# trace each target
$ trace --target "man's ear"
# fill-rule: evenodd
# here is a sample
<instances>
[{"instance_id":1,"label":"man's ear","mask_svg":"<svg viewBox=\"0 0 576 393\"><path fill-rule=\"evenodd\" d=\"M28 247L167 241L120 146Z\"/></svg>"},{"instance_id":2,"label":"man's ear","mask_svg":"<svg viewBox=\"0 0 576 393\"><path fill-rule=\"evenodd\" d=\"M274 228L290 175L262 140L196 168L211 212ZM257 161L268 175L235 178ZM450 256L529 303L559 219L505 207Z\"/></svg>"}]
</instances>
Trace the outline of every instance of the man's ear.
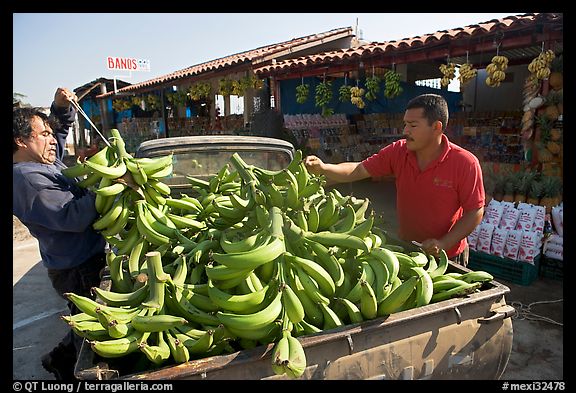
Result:
<instances>
[{"instance_id":1,"label":"man's ear","mask_svg":"<svg viewBox=\"0 0 576 393\"><path fill-rule=\"evenodd\" d=\"M434 122L433 127L434 131L438 131L442 132L443 128L443 123L440 121L438 120Z\"/></svg>"},{"instance_id":2,"label":"man's ear","mask_svg":"<svg viewBox=\"0 0 576 393\"><path fill-rule=\"evenodd\" d=\"M26 148L27 146L24 142L22 137L19 137L15 139L15 141L17 145L17 146Z\"/></svg>"}]
</instances>

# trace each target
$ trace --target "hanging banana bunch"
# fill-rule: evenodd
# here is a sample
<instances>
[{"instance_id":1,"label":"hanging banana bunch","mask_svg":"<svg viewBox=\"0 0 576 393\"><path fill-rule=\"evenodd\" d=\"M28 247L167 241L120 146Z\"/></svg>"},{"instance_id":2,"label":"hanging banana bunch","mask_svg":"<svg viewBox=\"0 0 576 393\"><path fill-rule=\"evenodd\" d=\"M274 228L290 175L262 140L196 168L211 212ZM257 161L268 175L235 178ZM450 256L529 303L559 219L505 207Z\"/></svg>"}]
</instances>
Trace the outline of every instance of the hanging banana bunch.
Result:
<instances>
[{"instance_id":1,"label":"hanging banana bunch","mask_svg":"<svg viewBox=\"0 0 576 393\"><path fill-rule=\"evenodd\" d=\"M309 86L308 84L304 84L303 77L301 85L297 86L296 89L296 99L297 103L302 104L306 102L308 98L309 94Z\"/></svg>"},{"instance_id":2,"label":"hanging banana bunch","mask_svg":"<svg viewBox=\"0 0 576 393\"><path fill-rule=\"evenodd\" d=\"M492 58L491 62L486 68L487 76L486 80L486 84L490 87L498 87L505 78L505 71L508 65L508 60L505 56L497 55Z\"/></svg>"},{"instance_id":3,"label":"hanging banana bunch","mask_svg":"<svg viewBox=\"0 0 576 393\"><path fill-rule=\"evenodd\" d=\"M400 84L400 74L392 70L388 70L384 75L385 83L385 89L384 94L386 98L391 99L396 97L403 93L403 89Z\"/></svg>"},{"instance_id":4,"label":"hanging banana bunch","mask_svg":"<svg viewBox=\"0 0 576 393\"><path fill-rule=\"evenodd\" d=\"M365 107L365 103L362 97L363 97L365 93L364 89L357 86L353 87L351 87L350 90L351 97L350 99L351 103L360 109L362 109Z\"/></svg>"},{"instance_id":5,"label":"hanging banana bunch","mask_svg":"<svg viewBox=\"0 0 576 393\"><path fill-rule=\"evenodd\" d=\"M349 102L351 99L351 86L344 84L339 89L339 101L342 102Z\"/></svg>"},{"instance_id":6,"label":"hanging banana bunch","mask_svg":"<svg viewBox=\"0 0 576 393\"><path fill-rule=\"evenodd\" d=\"M459 73L459 81L461 86L465 84L469 81L475 78L477 74L477 70L469 63L468 58L468 51L467 54L466 63L460 66Z\"/></svg>"},{"instance_id":7,"label":"hanging banana bunch","mask_svg":"<svg viewBox=\"0 0 576 393\"><path fill-rule=\"evenodd\" d=\"M466 63L461 66L459 72L459 81L461 85L465 84L476 77L477 73L477 70L473 68L472 64Z\"/></svg>"},{"instance_id":8,"label":"hanging banana bunch","mask_svg":"<svg viewBox=\"0 0 576 393\"><path fill-rule=\"evenodd\" d=\"M329 108L328 106L332 98L332 89L331 82L325 80L316 86L315 95L315 104L322 109L322 116L326 117L333 114L333 109Z\"/></svg>"},{"instance_id":9,"label":"hanging banana bunch","mask_svg":"<svg viewBox=\"0 0 576 393\"><path fill-rule=\"evenodd\" d=\"M440 82L442 87L445 88L449 85L451 81L455 76L455 73L456 65L457 64L448 62L447 64L440 64L439 68L443 75Z\"/></svg>"},{"instance_id":10,"label":"hanging banana bunch","mask_svg":"<svg viewBox=\"0 0 576 393\"><path fill-rule=\"evenodd\" d=\"M367 100L371 101L375 100L380 89L380 84L381 80L380 79L374 72L374 68L373 67L372 74L374 74L370 77L367 77L365 83L366 89L367 91L365 96Z\"/></svg>"},{"instance_id":11,"label":"hanging banana bunch","mask_svg":"<svg viewBox=\"0 0 576 393\"><path fill-rule=\"evenodd\" d=\"M528 65L528 69L535 78L539 80L543 80L549 77L551 72L550 65L555 56L554 52L551 50L547 50L541 52L538 57L532 60L532 62Z\"/></svg>"}]
</instances>

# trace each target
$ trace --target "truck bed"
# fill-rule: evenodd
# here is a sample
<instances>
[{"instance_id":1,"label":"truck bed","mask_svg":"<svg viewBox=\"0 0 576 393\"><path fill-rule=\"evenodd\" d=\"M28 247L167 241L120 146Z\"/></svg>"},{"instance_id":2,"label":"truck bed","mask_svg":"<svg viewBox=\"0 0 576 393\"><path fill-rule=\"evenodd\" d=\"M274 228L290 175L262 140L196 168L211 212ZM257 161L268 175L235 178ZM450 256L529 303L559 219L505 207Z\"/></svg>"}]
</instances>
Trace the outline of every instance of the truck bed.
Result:
<instances>
[{"instance_id":1,"label":"truck bed","mask_svg":"<svg viewBox=\"0 0 576 393\"><path fill-rule=\"evenodd\" d=\"M514 313L514 308L506 304L505 297L510 289L494 280L484 284L481 291L459 298L455 298L409 310L357 324L353 324L311 335L298 337L305 349L308 365L301 379L335 380L376 379L409 380L422 379L499 379L505 369L511 352L513 332L511 317ZM203 379L226 380L242 379L247 380L286 379L285 375L277 376L270 367L273 344L227 354L194 360L183 364L166 366L158 369L123 374L94 353L85 340L76 366L75 374L78 379L89 380L123 379L128 380L188 380ZM449 271L464 273L470 270L450 262ZM102 286L110 285L110 281L102 280Z\"/></svg>"}]
</instances>

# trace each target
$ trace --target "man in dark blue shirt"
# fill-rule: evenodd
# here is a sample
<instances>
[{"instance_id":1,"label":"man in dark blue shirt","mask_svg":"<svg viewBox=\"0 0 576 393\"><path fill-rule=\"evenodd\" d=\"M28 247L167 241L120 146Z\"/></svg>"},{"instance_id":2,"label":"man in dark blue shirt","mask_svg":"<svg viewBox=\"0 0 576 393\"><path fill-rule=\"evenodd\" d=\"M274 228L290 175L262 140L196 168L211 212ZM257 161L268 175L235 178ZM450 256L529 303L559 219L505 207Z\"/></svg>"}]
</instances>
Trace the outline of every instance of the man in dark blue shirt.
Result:
<instances>
[{"instance_id":1,"label":"man in dark blue shirt","mask_svg":"<svg viewBox=\"0 0 576 393\"><path fill-rule=\"evenodd\" d=\"M91 227L98 216L95 206L95 194L76 185L75 179L69 179L60 172L67 166L62 162L64 154L65 142L76 115L75 107L70 103L77 97L67 89L58 87L48 116L38 108L14 108L13 121L13 213L29 230L38 241L41 257L53 287L62 297L67 291L90 297L90 289L100 283L100 274L105 265L105 238ZM61 343L42 359L42 365L59 379L73 379L73 370L81 340L70 330ZM72 314L79 312L72 303L67 302Z\"/></svg>"}]
</instances>

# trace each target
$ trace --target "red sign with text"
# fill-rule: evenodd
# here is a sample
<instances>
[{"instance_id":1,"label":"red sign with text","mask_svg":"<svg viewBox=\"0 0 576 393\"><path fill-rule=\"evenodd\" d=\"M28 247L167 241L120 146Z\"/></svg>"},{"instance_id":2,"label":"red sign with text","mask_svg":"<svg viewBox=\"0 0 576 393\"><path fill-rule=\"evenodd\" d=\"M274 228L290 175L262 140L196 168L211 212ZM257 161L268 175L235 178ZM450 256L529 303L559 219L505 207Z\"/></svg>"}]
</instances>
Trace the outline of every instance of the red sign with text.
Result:
<instances>
[{"instance_id":1,"label":"red sign with text","mask_svg":"<svg viewBox=\"0 0 576 393\"><path fill-rule=\"evenodd\" d=\"M150 71L150 60L132 58L122 57L116 57L108 56L107 59L107 69L112 70L135 71Z\"/></svg>"}]
</instances>

